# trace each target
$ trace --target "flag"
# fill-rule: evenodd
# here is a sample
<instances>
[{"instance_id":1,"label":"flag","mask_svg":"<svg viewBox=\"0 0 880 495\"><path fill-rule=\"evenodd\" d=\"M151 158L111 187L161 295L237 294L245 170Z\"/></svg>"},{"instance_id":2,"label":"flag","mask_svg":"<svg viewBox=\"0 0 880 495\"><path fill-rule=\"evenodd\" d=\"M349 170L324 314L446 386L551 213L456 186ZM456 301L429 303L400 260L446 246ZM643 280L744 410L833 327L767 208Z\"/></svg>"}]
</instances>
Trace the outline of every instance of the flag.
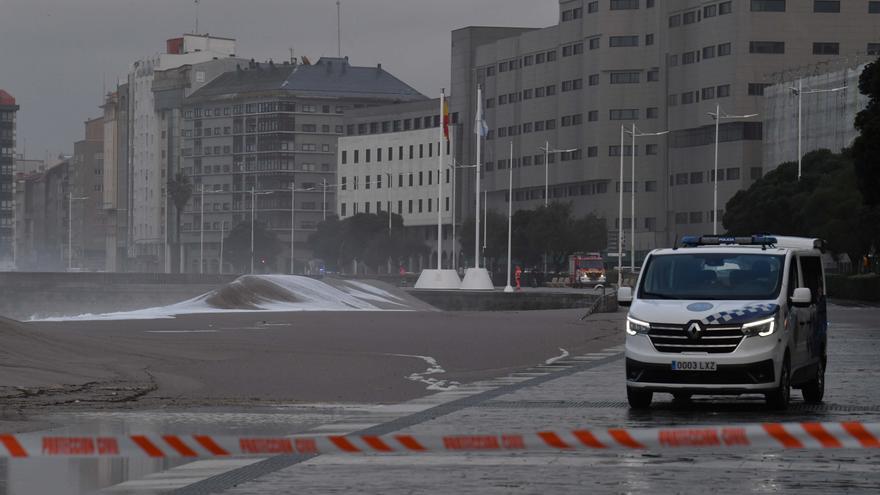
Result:
<instances>
[{"instance_id":1,"label":"flag","mask_svg":"<svg viewBox=\"0 0 880 495\"><path fill-rule=\"evenodd\" d=\"M482 97L482 92L481 88L478 88L478 92L477 113L476 115L474 133L482 137L486 137L488 133L488 126L484 118L483 112Z\"/></svg>"},{"instance_id":2,"label":"flag","mask_svg":"<svg viewBox=\"0 0 880 495\"><path fill-rule=\"evenodd\" d=\"M448 99L444 98L442 112L442 116L443 134L447 142L449 141L449 128L450 120Z\"/></svg>"}]
</instances>

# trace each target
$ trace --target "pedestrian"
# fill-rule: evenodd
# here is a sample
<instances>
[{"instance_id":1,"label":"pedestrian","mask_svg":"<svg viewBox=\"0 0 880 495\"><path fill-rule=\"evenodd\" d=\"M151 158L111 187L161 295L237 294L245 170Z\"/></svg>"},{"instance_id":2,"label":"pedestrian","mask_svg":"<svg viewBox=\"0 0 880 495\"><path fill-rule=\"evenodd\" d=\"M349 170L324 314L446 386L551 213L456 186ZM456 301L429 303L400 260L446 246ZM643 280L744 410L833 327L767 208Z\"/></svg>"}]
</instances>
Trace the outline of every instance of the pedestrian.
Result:
<instances>
[{"instance_id":1,"label":"pedestrian","mask_svg":"<svg viewBox=\"0 0 880 495\"><path fill-rule=\"evenodd\" d=\"M521 282L522 270L521 268L518 264L515 269L515 273L516 291L520 291L521 289Z\"/></svg>"},{"instance_id":2,"label":"pedestrian","mask_svg":"<svg viewBox=\"0 0 880 495\"><path fill-rule=\"evenodd\" d=\"M407 274L405 267L401 264L399 268L400 282L400 286L403 286L402 287L406 285L406 272Z\"/></svg>"}]
</instances>

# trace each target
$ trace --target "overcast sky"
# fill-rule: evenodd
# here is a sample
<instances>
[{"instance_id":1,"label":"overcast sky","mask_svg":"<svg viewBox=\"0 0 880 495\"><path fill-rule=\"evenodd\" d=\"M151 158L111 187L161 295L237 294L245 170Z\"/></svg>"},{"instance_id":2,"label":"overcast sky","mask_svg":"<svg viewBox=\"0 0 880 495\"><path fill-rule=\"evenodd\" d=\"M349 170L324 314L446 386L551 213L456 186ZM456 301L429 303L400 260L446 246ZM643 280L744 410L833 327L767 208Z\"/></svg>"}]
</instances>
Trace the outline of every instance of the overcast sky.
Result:
<instances>
[{"instance_id":1,"label":"overcast sky","mask_svg":"<svg viewBox=\"0 0 880 495\"><path fill-rule=\"evenodd\" d=\"M13 94L21 108L18 114L18 149L35 158L72 152L74 141L82 138L84 120L100 115L102 88L112 89L135 59L164 51L164 40L194 31L196 7L193 0L0 0L0 88ZM525 26L543 27L557 22L558 0L342 0L342 49L353 64L370 66L380 63L393 74L429 96L438 96L441 87L449 87L450 31L470 25ZM199 31L218 36L238 39L238 56L260 60L288 58L291 46L297 56L307 55L314 61L322 55L336 56L336 0L200 0Z\"/></svg>"}]
</instances>

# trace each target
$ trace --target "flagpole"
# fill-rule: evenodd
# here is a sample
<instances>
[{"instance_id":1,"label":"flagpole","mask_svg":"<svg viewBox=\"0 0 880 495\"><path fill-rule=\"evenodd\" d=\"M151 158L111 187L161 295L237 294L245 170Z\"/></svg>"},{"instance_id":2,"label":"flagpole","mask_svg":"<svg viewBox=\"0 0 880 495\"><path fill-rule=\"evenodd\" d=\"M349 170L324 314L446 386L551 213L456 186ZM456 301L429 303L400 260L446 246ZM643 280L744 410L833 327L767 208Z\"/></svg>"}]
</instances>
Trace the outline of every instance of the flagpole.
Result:
<instances>
[{"instance_id":1,"label":"flagpole","mask_svg":"<svg viewBox=\"0 0 880 495\"><path fill-rule=\"evenodd\" d=\"M458 271L457 258L457 251L458 253L456 234L456 190L457 186L456 177L456 163L454 129L454 127L450 127L450 145L451 151L450 153L452 166L451 183L451 194L452 234L452 269Z\"/></svg>"},{"instance_id":2,"label":"flagpole","mask_svg":"<svg viewBox=\"0 0 880 495\"><path fill-rule=\"evenodd\" d=\"M480 269L479 253L480 237L480 201L481 149L483 117L482 110L482 88L478 84L477 91L477 121L476 164L475 195L476 199L474 213L475 211L475 268Z\"/></svg>"},{"instance_id":3,"label":"flagpole","mask_svg":"<svg viewBox=\"0 0 880 495\"><path fill-rule=\"evenodd\" d=\"M438 142L438 191L437 216L437 269L442 270L442 197L443 190L442 186L443 164L443 144L445 136L446 123L445 116L445 89L441 90L440 105L440 127L439 125L440 138Z\"/></svg>"}]
</instances>

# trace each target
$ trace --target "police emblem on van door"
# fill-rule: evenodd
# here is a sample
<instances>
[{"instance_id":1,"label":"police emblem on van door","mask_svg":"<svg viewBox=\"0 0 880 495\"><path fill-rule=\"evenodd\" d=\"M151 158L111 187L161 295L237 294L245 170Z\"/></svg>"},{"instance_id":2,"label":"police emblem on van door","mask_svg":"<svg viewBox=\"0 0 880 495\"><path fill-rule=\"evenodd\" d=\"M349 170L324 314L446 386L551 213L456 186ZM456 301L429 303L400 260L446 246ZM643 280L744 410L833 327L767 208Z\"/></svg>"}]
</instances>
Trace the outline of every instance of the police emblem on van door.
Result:
<instances>
[{"instance_id":1,"label":"police emblem on van door","mask_svg":"<svg viewBox=\"0 0 880 495\"><path fill-rule=\"evenodd\" d=\"M700 340L703 334L704 330L702 326L699 321L694 321L687 325L685 332L688 338L695 341Z\"/></svg>"}]
</instances>

